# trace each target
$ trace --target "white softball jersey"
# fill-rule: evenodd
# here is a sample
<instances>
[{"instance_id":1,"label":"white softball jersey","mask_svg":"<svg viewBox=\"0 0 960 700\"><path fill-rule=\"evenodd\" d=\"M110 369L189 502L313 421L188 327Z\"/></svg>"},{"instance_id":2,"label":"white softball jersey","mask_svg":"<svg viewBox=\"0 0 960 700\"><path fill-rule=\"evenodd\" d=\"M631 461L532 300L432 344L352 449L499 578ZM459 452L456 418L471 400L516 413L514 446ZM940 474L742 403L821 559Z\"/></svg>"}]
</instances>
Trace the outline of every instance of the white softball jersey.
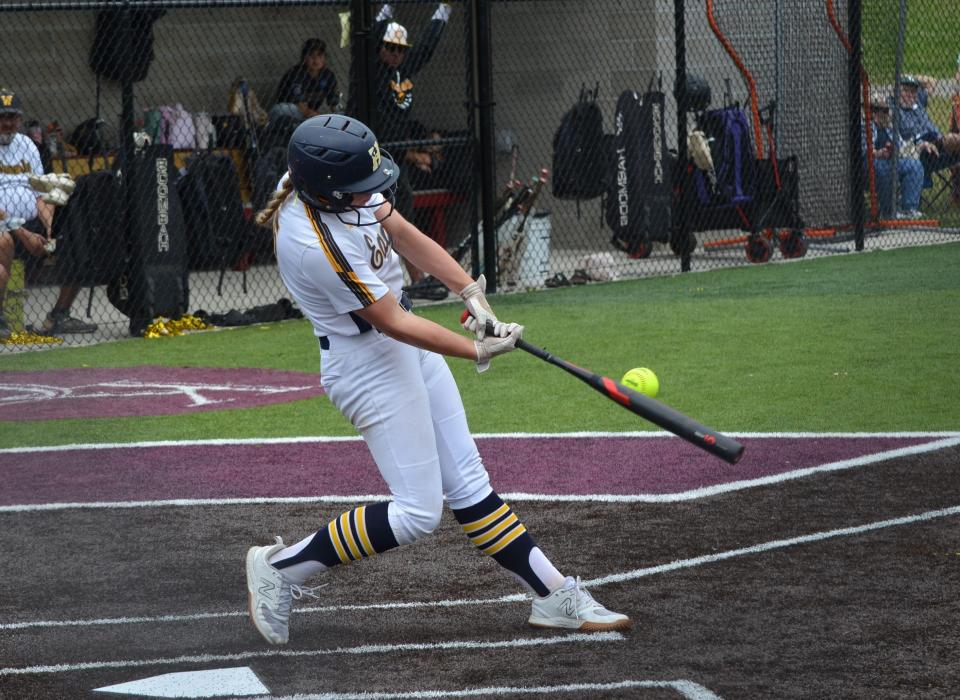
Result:
<instances>
[{"instance_id":1,"label":"white softball jersey","mask_svg":"<svg viewBox=\"0 0 960 700\"><path fill-rule=\"evenodd\" d=\"M37 217L37 195L28 184L29 175L43 175L43 168L38 149L33 141L27 135L17 133L10 144L5 146L0 145L0 208L6 213L8 218L21 218L28 221Z\"/></svg>"},{"instance_id":2,"label":"white softball jersey","mask_svg":"<svg viewBox=\"0 0 960 700\"><path fill-rule=\"evenodd\" d=\"M335 214L309 209L292 193L280 208L276 252L281 277L303 314L311 321L316 337L357 335L370 326L353 313L371 304L391 290L399 300L402 292L403 274L399 257L393 249L390 237L376 219L375 209L385 200L379 193L370 198L370 207L340 215L346 220L359 215L360 226L345 223Z\"/></svg>"}]
</instances>

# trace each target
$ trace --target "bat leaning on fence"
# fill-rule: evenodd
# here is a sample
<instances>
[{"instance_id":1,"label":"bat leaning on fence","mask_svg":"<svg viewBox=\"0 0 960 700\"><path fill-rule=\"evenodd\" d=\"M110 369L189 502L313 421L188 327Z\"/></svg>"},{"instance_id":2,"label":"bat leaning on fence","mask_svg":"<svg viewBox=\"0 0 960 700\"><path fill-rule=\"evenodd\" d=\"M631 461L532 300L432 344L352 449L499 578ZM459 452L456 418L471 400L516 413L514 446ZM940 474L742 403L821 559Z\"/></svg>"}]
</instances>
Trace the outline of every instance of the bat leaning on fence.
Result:
<instances>
[{"instance_id":1,"label":"bat leaning on fence","mask_svg":"<svg viewBox=\"0 0 960 700\"><path fill-rule=\"evenodd\" d=\"M737 464L744 452L744 446L731 438L704 425L659 401L639 393L605 376L594 373L556 356L546 350L521 339L517 342L516 347L573 375L609 399L645 419L687 441L697 447L732 464ZM461 323L467 319L469 312L465 311L461 317ZM493 333L492 324L488 324L488 332Z\"/></svg>"}]
</instances>

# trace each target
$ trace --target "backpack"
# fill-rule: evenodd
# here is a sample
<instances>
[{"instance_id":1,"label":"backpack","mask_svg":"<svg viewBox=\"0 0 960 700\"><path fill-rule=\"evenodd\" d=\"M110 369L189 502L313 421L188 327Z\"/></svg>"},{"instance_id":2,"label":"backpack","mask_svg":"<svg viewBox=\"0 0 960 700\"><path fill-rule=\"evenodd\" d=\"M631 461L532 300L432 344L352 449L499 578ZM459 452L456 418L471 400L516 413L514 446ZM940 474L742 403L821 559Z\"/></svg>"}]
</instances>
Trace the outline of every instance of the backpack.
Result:
<instances>
[{"instance_id":1,"label":"backpack","mask_svg":"<svg viewBox=\"0 0 960 700\"><path fill-rule=\"evenodd\" d=\"M157 315L178 318L188 311L189 283L187 267L183 212L175 188L171 186L176 171L173 161L173 148L168 145L151 145L137 152L132 167L123 173L133 205L129 210L125 255L122 248L111 252L124 258L125 270L107 285L107 296L112 305L129 318L131 335L140 335Z\"/></svg>"},{"instance_id":2,"label":"backpack","mask_svg":"<svg viewBox=\"0 0 960 700\"><path fill-rule=\"evenodd\" d=\"M53 232L58 241L57 264L60 283L72 286L87 286L107 284L125 271L124 256L116 253L125 247L123 220L124 199L119 177L111 169L89 173L76 179L76 189L62 208L57 208L53 222Z\"/></svg>"},{"instance_id":3,"label":"backpack","mask_svg":"<svg viewBox=\"0 0 960 700\"><path fill-rule=\"evenodd\" d=\"M254 170L252 189L252 205L255 212L259 211L264 208L270 197L276 189L281 177L288 170L287 155L287 148L276 146L264 152L257 161Z\"/></svg>"},{"instance_id":4,"label":"backpack","mask_svg":"<svg viewBox=\"0 0 960 700\"><path fill-rule=\"evenodd\" d=\"M223 269L233 265L247 249L252 233L252 224L245 219L238 173L231 157L211 152L200 152L188 161L186 171L176 184L185 217L189 269Z\"/></svg>"},{"instance_id":5,"label":"backpack","mask_svg":"<svg viewBox=\"0 0 960 700\"><path fill-rule=\"evenodd\" d=\"M668 150L665 129L665 97L662 91L649 91L642 95L632 91L624 91L617 100L615 117L614 148L609 166L610 170L606 194L605 221L613 232L611 245L633 257L647 257L652 251L651 241L668 242L671 223L673 158Z\"/></svg>"},{"instance_id":6,"label":"backpack","mask_svg":"<svg viewBox=\"0 0 960 700\"><path fill-rule=\"evenodd\" d=\"M738 105L707 111L698 119L699 125L708 140L714 165L715 178L711 179L700 170L695 172L695 187L700 202L708 206L731 207L752 205L756 192L756 163L754 147L752 143L750 126L746 116Z\"/></svg>"},{"instance_id":7,"label":"backpack","mask_svg":"<svg viewBox=\"0 0 960 700\"><path fill-rule=\"evenodd\" d=\"M106 129L104 120L97 118L90 118L76 125L67 142L74 147L78 154L87 156L104 155L110 150L111 144L104 133Z\"/></svg>"},{"instance_id":8,"label":"backpack","mask_svg":"<svg viewBox=\"0 0 960 700\"><path fill-rule=\"evenodd\" d=\"M95 36L89 55L89 66L97 76L121 82L140 82L146 77L154 56L153 45L153 24L167 11L154 9L124 9L102 9L96 14L95 27ZM123 26L128 21L128 27Z\"/></svg>"},{"instance_id":9,"label":"backpack","mask_svg":"<svg viewBox=\"0 0 960 700\"><path fill-rule=\"evenodd\" d=\"M604 138L602 113L597 100L598 88L591 92L582 87L576 104L564 114L553 138L552 181L552 192L555 197L563 199L590 199L601 195L605 188L605 175L609 159L604 145L610 142Z\"/></svg>"}]
</instances>

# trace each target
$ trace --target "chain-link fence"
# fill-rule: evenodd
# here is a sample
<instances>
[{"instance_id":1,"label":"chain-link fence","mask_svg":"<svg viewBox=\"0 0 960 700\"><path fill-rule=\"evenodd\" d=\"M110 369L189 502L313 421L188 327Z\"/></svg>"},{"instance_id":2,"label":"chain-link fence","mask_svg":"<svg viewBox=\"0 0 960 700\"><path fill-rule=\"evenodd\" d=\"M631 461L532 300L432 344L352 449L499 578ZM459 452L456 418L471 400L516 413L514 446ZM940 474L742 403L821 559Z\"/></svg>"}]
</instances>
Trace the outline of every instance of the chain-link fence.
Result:
<instances>
[{"instance_id":1,"label":"chain-link fence","mask_svg":"<svg viewBox=\"0 0 960 700\"><path fill-rule=\"evenodd\" d=\"M4 213L0 266L6 271L6 350L38 347L52 337L75 343L172 330L151 323L157 317L194 316L214 325L234 325L297 315L276 272L270 231L251 222L286 169L284 146L300 119L342 111L370 122L404 170L396 206L475 274L482 270L499 289L530 289L843 252L861 248L952 240L960 226L957 130L960 116L959 10L944 0L767 0L659 0L655 2L544 0L391 3L266 0L156 0L149 2L9 2L1 8L6 37L0 88L0 208ZM410 290L416 299L444 299L447 290L408 267Z\"/></svg>"}]
</instances>

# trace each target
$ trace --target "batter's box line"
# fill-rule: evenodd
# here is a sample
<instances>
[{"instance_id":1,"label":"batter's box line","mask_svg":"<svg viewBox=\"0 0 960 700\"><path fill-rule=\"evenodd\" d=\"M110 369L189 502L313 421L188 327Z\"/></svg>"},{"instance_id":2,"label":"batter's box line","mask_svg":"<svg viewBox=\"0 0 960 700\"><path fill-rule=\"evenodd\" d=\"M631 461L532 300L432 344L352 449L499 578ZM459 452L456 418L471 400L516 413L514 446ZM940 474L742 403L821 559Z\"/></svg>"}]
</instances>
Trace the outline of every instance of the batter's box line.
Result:
<instances>
[{"instance_id":1,"label":"batter's box line","mask_svg":"<svg viewBox=\"0 0 960 700\"><path fill-rule=\"evenodd\" d=\"M432 651L461 651L533 648L577 643L592 644L625 641L624 635L616 631L588 633L577 632L550 637L531 637L492 641L486 640L453 640L431 643L368 644L359 646L301 650L279 649L217 654L184 655L175 657L161 657L149 659L107 660L85 662L0 668L0 678L7 676L54 674L82 671L190 664L205 664L246 661L251 659L274 658L302 658L347 655L361 655Z\"/></svg>"},{"instance_id":2,"label":"batter's box line","mask_svg":"<svg viewBox=\"0 0 960 700\"><path fill-rule=\"evenodd\" d=\"M77 443L73 444L25 446L0 448L0 454L13 454L86 450L170 447L226 446L329 443L338 442L358 442L363 439L357 435L340 436L307 436L252 438L218 438L187 440L165 440L111 443ZM725 431L730 437L750 439L799 439L834 438L867 439L871 438L912 439L960 437L960 431L905 431L883 432L747 432ZM576 431L561 433L473 433L473 439L573 439L620 438L647 439L678 438L671 433L663 431L632 431L620 432L598 431Z\"/></svg>"},{"instance_id":3,"label":"batter's box line","mask_svg":"<svg viewBox=\"0 0 960 700\"><path fill-rule=\"evenodd\" d=\"M565 693L590 693L589 697L596 697L596 693L601 693L634 688L659 689L671 689L687 700L721 700L720 697L703 686L690 680L681 679L661 681L651 680L626 680L603 683L584 683L538 686L497 686L469 688L460 690L428 690L401 692L386 692L366 691L358 693L341 693L331 692L316 694L300 694L292 696L272 696L266 700L421 700L447 698L485 697L503 695L513 696L522 695L549 695Z\"/></svg>"},{"instance_id":4,"label":"batter's box line","mask_svg":"<svg viewBox=\"0 0 960 700\"><path fill-rule=\"evenodd\" d=\"M775 540L750 546L628 571L584 581L585 586L594 587L623 582L748 555L757 554L840 537L851 536L888 528L924 522L960 514L960 505L953 507L854 526L823 531L786 539ZM14 630L45 627L89 627L107 625L152 624L171 622L186 622L248 616L248 611L242 610L210 613L75 620L42 620L0 624L0 630ZM529 597L524 594L512 594L496 598L401 602L305 607L293 609L293 614L310 614L364 611L454 607L529 602Z\"/></svg>"},{"instance_id":5,"label":"batter's box line","mask_svg":"<svg viewBox=\"0 0 960 700\"><path fill-rule=\"evenodd\" d=\"M671 503L701 499L725 493L781 483L821 473L839 471L886 461L897 458L945 449L960 444L960 437L952 437L928 443L889 450L825 464L752 479L722 483L681 492L661 494L535 494L520 492L507 492L500 494L505 500L519 502L591 502L614 503ZM19 504L0 506L0 514L78 509L109 509L249 505L264 505L375 502L391 499L389 495L368 494L364 495L329 496L221 498L195 499L168 499L140 501L63 502L59 503Z\"/></svg>"}]
</instances>

